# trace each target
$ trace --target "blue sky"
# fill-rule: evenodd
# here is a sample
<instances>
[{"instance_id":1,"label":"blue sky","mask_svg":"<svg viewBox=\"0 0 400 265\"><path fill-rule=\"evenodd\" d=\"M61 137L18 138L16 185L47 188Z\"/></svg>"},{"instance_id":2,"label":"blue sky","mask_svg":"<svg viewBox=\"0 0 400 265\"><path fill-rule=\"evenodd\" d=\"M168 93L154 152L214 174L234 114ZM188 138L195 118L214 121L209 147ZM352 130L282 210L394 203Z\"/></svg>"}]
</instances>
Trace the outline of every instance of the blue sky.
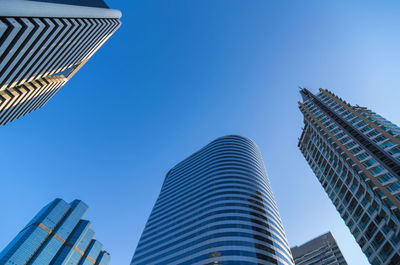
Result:
<instances>
[{"instance_id":1,"label":"blue sky","mask_svg":"<svg viewBox=\"0 0 400 265\"><path fill-rule=\"evenodd\" d=\"M171 167L215 138L228 134L239 134L252 138L260 146L290 244L298 245L329 230L334 234L349 264L362 265L368 262L296 146L302 125L302 117L297 107L299 99L298 84L316 92L319 87L328 88L351 103L367 106L395 123L400 124L399 98L400 94L400 19L398 15L400 4L396 1L292 1L183 0L163 1L143 0L139 1L107 0L109 6L123 10L122 27L45 107L0 129L1 140L2 171L0 200L4 202L0 206L0 250L4 247L45 204L57 197L70 201L79 197L91 207L87 218L91 220L98 238L112 255L112 264L128 264L161 187L164 176Z\"/></svg>"}]
</instances>

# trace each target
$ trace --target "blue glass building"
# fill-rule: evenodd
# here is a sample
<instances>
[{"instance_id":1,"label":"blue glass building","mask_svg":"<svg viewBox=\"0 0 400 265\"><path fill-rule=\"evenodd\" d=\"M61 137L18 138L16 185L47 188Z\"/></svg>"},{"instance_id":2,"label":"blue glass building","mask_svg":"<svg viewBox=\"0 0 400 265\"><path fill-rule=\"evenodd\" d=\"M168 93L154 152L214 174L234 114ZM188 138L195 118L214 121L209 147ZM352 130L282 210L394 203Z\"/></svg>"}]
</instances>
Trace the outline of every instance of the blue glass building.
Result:
<instances>
[{"instance_id":1,"label":"blue glass building","mask_svg":"<svg viewBox=\"0 0 400 265\"><path fill-rule=\"evenodd\" d=\"M82 265L108 265L110 262L110 256L107 252L103 250L103 245L94 238L95 234L91 227L90 221L82 220L88 210L88 206L80 200L75 200L69 204L61 199L56 199L43 208L9 244L0 254L0 265L28 265L32 264L36 265L55 264Z\"/></svg>"},{"instance_id":2,"label":"blue glass building","mask_svg":"<svg viewBox=\"0 0 400 265\"><path fill-rule=\"evenodd\" d=\"M299 107L304 117L304 127L298 145L302 153L345 223L372 265L400 265L400 128L383 117L364 107L356 105L352 105L326 89L320 89L316 96L305 88L300 90L304 102L299 102Z\"/></svg>"},{"instance_id":3,"label":"blue glass building","mask_svg":"<svg viewBox=\"0 0 400 265\"><path fill-rule=\"evenodd\" d=\"M0 0L0 127L44 106L83 66L114 33L121 24L120 19L122 13L118 10L110 9L103 0L32 0L26 1ZM77 90L76 97L81 95Z\"/></svg>"},{"instance_id":4,"label":"blue glass building","mask_svg":"<svg viewBox=\"0 0 400 265\"><path fill-rule=\"evenodd\" d=\"M240 136L232 135L218 138L174 167L167 174L159 196L148 220L130 265L169 264L222 264L226 265L241 264L245 265L258 264L280 264L285 265L294 264L281 220L266 173L259 149L253 141Z\"/></svg>"}]
</instances>

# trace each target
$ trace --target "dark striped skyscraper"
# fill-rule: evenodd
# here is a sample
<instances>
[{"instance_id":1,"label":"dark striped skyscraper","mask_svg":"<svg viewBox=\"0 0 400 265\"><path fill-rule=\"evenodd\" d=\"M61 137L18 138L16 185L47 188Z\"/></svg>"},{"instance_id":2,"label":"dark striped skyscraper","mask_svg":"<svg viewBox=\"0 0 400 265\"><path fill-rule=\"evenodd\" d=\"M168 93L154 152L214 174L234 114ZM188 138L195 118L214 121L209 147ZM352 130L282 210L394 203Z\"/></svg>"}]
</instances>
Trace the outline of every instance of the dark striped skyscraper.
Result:
<instances>
[{"instance_id":1,"label":"dark striped skyscraper","mask_svg":"<svg viewBox=\"0 0 400 265\"><path fill-rule=\"evenodd\" d=\"M259 149L253 141L240 136L232 135L218 138L171 169L166 176L161 191L143 232L131 263L133 265L168 264L218 264L231 265L238 264L249 265L266 264L293 265L292 257L281 220L265 170Z\"/></svg>"},{"instance_id":2,"label":"dark striped skyscraper","mask_svg":"<svg viewBox=\"0 0 400 265\"><path fill-rule=\"evenodd\" d=\"M82 220L88 210L88 206L80 200L75 200L69 204L61 199L56 199L42 209L12 241L0 254L0 265L59 265L63 264L67 265L108 265L110 262L110 256L107 252L103 250L103 246L99 241L95 239L95 234L91 227L91 223L86 220Z\"/></svg>"},{"instance_id":3,"label":"dark striped skyscraper","mask_svg":"<svg viewBox=\"0 0 400 265\"><path fill-rule=\"evenodd\" d=\"M348 265L344 258L332 234L329 232L302 244L304 245L294 247L291 249L295 263L295 265Z\"/></svg>"},{"instance_id":4,"label":"dark striped skyscraper","mask_svg":"<svg viewBox=\"0 0 400 265\"><path fill-rule=\"evenodd\" d=\"M299 147L320 182L353 235L372 265L389 265L400 264L400 138L400 128L379 115L364 107L351 105L327 90L321 89L316 96L306 89L300 90L304 102L299 102L299 106L304 118L304 128L299 141Z\"/></svg>"},{"instance_id":5,"label":"dark striped skyscraper","mask_svg":"<svg viewBox=\"0 0 400 265\"><path fill-rule=\"evenodd\" d=\"M0 0L0 126L4 125L43 106L89 59L116 30L120 25L119 19L121 15L120 11L109 9L103 0Z\"/></svg>"}]
</instances>

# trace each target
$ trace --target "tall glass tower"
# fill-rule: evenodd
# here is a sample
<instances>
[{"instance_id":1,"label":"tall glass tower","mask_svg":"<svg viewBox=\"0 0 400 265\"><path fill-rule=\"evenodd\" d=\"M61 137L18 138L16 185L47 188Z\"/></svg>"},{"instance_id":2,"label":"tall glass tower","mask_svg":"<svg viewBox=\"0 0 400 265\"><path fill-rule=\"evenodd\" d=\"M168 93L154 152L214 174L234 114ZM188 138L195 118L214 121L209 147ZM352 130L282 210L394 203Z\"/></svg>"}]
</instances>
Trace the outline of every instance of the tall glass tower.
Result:
<instances>
[{"instance_id":1,"label":"tall glass tower","mask_svg":"<svg viewBox=\"0 0 400 265\"><path fill-rule=\"evenodd\" d=\"M82 220L88 210L88 206L79 200L75 200L69 204L61 199L56 199L44 207L10 243L0 254L0 265L45 265L49 264L88 265L108 265L110 262L110 256L107 252L103 250L103 246L99 241L95 239L95 234L91 227L91 223L86 220Z\"/></svg>"},{"instance_id":2,"label":"tall glass tower","mask_svg":"<svg viewBox=\"0 0 400 265\"><path fill-rule=\"evenodd\" d=\"M121 11L109 9L103 0L0 0L0 126L4 125L41 107L73 76L120 26Z\"/></svg>"},{"instance_id":3,"label":"tall glass tower","mask_svg":"<svg viewBox=\"0 0 400 265\"><path fill-rule=\"evenodd\" d=\"M316 96L306 89L300 90L304 102L299 102L299 107L304 117L304 126L298 146L320 182L372 265L389 265L400 264L400 139L400 128L379 115L364 107L351 105L327 90L321 89Z\"/></svg>"},{"instance_id":4,"label":"tall glass tower","mask_svg":"<svg viewBox=\"0 0 400 265\"><path fill-rule=\"evenodd\" d=\"M293 265L293 261L279 213L269 183L259 149L254 142L241 136L232 135L218 138L171 169L166 176L159 196L148 220L132 260L132 265L169 264L222 264L226 265L241 264L245 265L268 264Z\"/></svg>"}]
</instances>

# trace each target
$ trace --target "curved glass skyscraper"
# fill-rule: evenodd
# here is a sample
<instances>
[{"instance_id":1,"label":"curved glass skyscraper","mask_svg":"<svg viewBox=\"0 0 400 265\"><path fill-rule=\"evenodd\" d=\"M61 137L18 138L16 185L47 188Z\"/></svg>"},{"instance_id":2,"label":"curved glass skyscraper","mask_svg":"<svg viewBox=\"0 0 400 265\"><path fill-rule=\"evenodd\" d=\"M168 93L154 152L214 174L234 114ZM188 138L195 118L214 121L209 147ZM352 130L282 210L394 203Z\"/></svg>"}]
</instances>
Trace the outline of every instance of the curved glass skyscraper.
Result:
<instances>
[{"instance_id":1,"label":"curved glass skyscraper","mask_svg":"<svg viewBox=\"0 0 400 265\"><path fill-rule=\"evenodd\" d=\"M284 265L293 264L292 258L278 210L269 183L259 149L254 142L244 137L232 135L218 138L177 165L168 172L156 203L149 218L132 260L132 265L167 264L242 264L246 265L257 264L280 264Z\"/></svg>"}]
</instances>

